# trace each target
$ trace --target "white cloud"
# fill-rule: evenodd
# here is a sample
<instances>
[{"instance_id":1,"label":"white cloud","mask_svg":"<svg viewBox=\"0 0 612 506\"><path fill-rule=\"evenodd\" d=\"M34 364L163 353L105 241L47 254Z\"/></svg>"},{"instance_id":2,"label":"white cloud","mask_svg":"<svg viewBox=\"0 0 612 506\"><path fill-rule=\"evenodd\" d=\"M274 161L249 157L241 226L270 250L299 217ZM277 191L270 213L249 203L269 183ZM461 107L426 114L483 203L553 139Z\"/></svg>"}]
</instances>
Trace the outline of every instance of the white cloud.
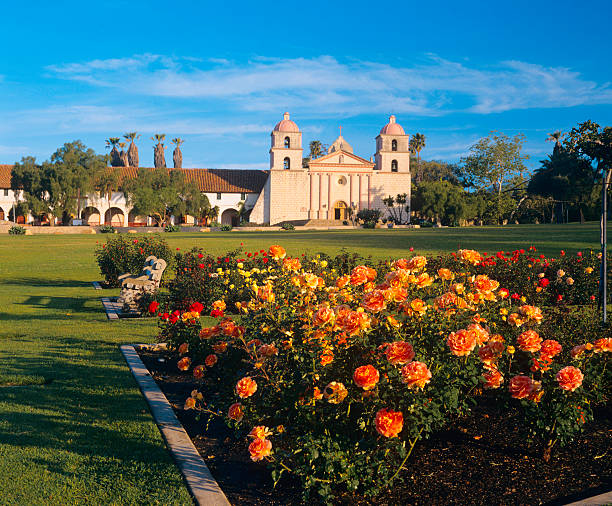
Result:
<instances>
[{"instance_id":1,"label":"white cloud","mask_svg":"<svg viewBox=\"0 0 612 506\"><path fill-rule=\"evenodd\" d=\"M516 109L567 107L586 104L612 103L612 90L608 83L600 84L582 78L579 73L566 68L545 66L517 61L507 61L483 68L447 60L434 55L428 55L422 63L411 65L395 65L355 60L342 62L331 56L286 59L276 58L256 58L243 64L223 59L209 58L206 62L195 59L146 54L122 58L48 66L47 70L56 77L86 82L93 85L119 89L124 93L192 100L221 101L225 106L253 112L286 109L307 112L318 116L342 114L346 116L368 113L392 112L425 116L433 116L457 112L487 114Z\"/></svg>"}]
</instances>

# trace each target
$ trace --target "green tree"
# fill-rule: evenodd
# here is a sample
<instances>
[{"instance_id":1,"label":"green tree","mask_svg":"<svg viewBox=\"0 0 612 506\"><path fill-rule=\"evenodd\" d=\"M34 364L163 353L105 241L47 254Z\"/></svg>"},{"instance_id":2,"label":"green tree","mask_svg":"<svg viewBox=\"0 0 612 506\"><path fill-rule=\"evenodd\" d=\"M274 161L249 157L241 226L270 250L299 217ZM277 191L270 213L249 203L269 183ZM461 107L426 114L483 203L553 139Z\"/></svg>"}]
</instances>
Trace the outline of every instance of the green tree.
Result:
<instances>
[{"instance_id":1,"label":"green tree","mask_svg":"<svg viewBox=\"0 0 612 506\"><path fill-rule=\"evenodd\" d=\"M100 194L101 197L105 197L107 201L107 209L110 209L111 203L112 193L119 190L121 179L118 168L107 168L107 169L99 173L95 180L94 185Z\"/></svg>"},{"instance_id":2,"label":"green tree","mask_svg":"<svg viewBox=\"0 0 612 506\"><path fill-rule=\"evenodd\" d=\"M448 181L456 185L459 183L456 173L456 166L442 161L431 160L431 161L422 160L418 161L414 158L411 157L411 163L414 167L412 170L412 179L415 184L426 181Z\"/></svg>"},{"instance_id":3,"label":"green tree","mask_svg":"<svg viewBox=\"0 0 612 506\"><path fill-rule=\"evenodd\" d=\"M195 182L188 182L182 171L170 171L170 184L176 192L176 199L174 203L169 204L169 212L176 217L189 215L194 217L199 222L201 219L206 217L210 208L210 203L208 197L200 192L199 188Z\"/></svg>"},{"instance_id":4,"label":"green tree","mask_svg":"<svg viewBox=\"0 0 612 506\"><path fill-rule=\"evenodd\" d=\"M106 166L106 157L95 153L92 149L88 149L81 141L76 141L65 144L52 155L50 160L38 165L33 157L24 157L21 162L14 165L12 172L12 187L19 190L25 199L28 210L33 215L40 218L44 215L48 216L50 224L54 225L56 220L61 219L65 224L69 221L71 213L80 212L80 196L92 191L95 179Z\"/></svg>"},{"instance_id":5,"label":"green tree","mask_svg":"<svg viewBox=\"0 0 612 506\"><path fill-rule=\"evenodd\" d=\"M154 146L154 168L166 168L165 153L165 147L163 143L165 138L165 134L155 134L151 139L156 141L156 144Z\"/></svg>"},{"instance_id":6,"label":"green tree","mask_svg":"<svg viewBox=\"0 0 612 506\"><path fill-rule=\"evenodd\" d=\"M409 141L409 148L411 152L416 155L417 160L416 175L417 173L416 180L417 184L422 181L421 177L422 173L420 165L421 165L420 153L426 145L426 139L425 135L420 133L416 133Z\"/></svg>"},{"instance_id":7,"label":"green tree","mask_svg":"<svg viewBox=\"0 0 612 506\"><path fill-rule=\"evenodd\" d=\"M548 142L554 142L553 153L554 154L559 151L562 145L562 140L565 135L562 131L558 130L548 134L548 136L546 140Z\"/></svg>"},{"instance_id":8,"label":"green tree","mask_svg":"<svg viewBox=\"0 0 612 506\"><path fill-rule=\"evenodd\" d=\"M387 207L389 216L394 223L398 224L402 224L405 222L404 215L404 211L409 212L409 207L407 207L407 193L402 193L404 194L399 194L395 197L389 196L386 198L382 198L383 202Z\"/></svg>"},{"instance_id":9,"label":"green tree","mask_svg":"<svg viewBox=\"0 0 612 506\"><path fill-rule=\"evenodd\" d=\"M555 145L553 152L547 159L541 161L541 166L535 171L530 180L527 189L529 193L552 199L554 201L567 203L578 211L581 221L584 221L585 213L590 217L596 215L597 195L596 185L597 179L597 172L588 160L579 156L575 153ZM555 218L552 212L551 219Z\"/></svg>"},{"instance_id":10,"label":"green tree","mask_svg":"<svg viewBox=\"0 0 612 506\"><path fill-rule=\"evenodd\" d=\"M120 137L111 137L106 140L106 149L111 148L110 155L110 165L114 167L121 166L121 160L119 151L117 150L117 146L120 141Z\"/></svg>"},{"instance_id":11,"label":"green tree","mask_svg":"<svg viewBox=\"0 0 612 506\"><path fill-rule=\"evenodd\" d=\"M452 225L457 224L462 219L466 218L468 207L465 191L461 187L454 185L447 181L437 181L433 182L423 182L417 186L412 199L412 210L418 213L421 217L433 220L444 225Z\"/></svg>"},{"instance_id":12,"label":"green tree","mask_svg":"<svg viewBox=\"0 0 612 506\"><path fill-rule=\"evenodd\" d=\"M184 143L184 139L178 138L178 137L171 140L176 146L173 152L173 164L174 168L182 168L182 164L183 160L182 153L180 146Z\"/></svg>"},{"instance_id":13,"label":"green tree","mask_svg":"<svg viewBox=\"0 0 612 506\"><path fill-rule=\"evenodd\" d=\"M470 148L470 155L462 158L458 170L459 178L464 186L474 188L479 191L489 191L493 193L497 208L497 224L503 219L504 209L507 203L502 195L502 191L507 190L508 186L513 187L524 184L525 174L527 170L524 163L529 157L520 153L526 137L521 133L511 138L504 134L493 131L488 137L481 139Z\"/></svg>"},{"instance_id":14,"label":"green tree","mask_svg":"<svg viewBox=\"0 0 612 506\"><path fill-rule=\"evenodd\" d=\"M139 168L139 155L137 146L135 144L136 139L140 138L140 135L136 132L130 132L123 135L124 138L128 140L130 143L127 153L128 155L128 162L130 167L134 167Z\"/></svg>"}]
</instances>

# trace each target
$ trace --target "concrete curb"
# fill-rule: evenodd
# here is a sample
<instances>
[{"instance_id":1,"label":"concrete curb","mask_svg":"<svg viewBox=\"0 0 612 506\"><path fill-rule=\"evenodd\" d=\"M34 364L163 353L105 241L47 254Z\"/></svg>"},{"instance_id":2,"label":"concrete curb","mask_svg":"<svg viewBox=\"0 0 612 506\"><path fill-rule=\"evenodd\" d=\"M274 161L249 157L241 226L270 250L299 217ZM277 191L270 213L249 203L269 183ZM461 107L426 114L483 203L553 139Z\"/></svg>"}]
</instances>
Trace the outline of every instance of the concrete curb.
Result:
<instances>
[{"instance_id":1,"label":"concrete curb","mask_svg":"<svg viewBox=\"0 0 612 506\"><path fill-rule=\"evenodd\" d=\"M155 420L174 459L181 471L189 489L198 505L203 506L230 506L229 501L210 472L204 461L197 451L191 440L176 417L170 404L151 376L136 352L134 345L121 345L120 349L149 406Z\"/></svg>"},{"instance_id":2,"label":"concrete curb","mask_svg":"<svg viewBox=\"0 0 612 506\"><path fill-rule=\"evenodd\" d=\"M587 498L574 502L566 504L565 506L598 506L603 505L612 504L612 491L605 493Z\"/></svg>"},{"instance_id":3,"label":"concrete curb","mask_svg":"<svg viewBox=\"0 0 612 506\"><path fill-rule=\"evenodd\" d=\"M119 318L118 308L116 304L107 297L103 297L101 300L103 306L106 313L107 318L110 320L118 320Z\"/></svg>"}]
</instances>

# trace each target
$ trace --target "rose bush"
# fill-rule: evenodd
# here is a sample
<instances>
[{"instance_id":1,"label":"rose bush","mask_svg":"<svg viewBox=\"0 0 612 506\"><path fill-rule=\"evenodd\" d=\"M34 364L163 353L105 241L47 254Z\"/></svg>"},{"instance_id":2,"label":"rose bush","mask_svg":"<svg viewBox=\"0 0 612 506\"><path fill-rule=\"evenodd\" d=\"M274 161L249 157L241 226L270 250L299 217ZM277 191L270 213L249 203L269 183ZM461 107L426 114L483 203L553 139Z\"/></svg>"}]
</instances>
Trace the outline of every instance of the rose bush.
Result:
<instances>
[{"instance_id":1,"label":"rose bush","mask_svg":"<svg viewBox=\"0 0 612 506\"><path fill-rule=\"evenodd\" d=\"M168 265L167 269L172 267L174 262L174 255L166 241L157 234L153 235L137 236L121 234L116 234L109 238L107 242L96 247L95 256L101 272L108 286L114 287L119 286L117 279L120 275L127 273L138 274L143 270L145 260L148 256L153 255L166 261Z\"/></svg>"},{"instance_id":2,"label":"rose bush","mask_svg":"<svg viewBox=\"0 0 612 506\"><path fill-rule=\"evenodd\" d=\"M242 284L222 282L226 296L203 304L195 302L160 316L161 336L177 354L177 368L191 373L204 392L193 391L188 409L200 409L211 416L221 416L250 442L244 447L253 461L267 461L276 481L285 473L295 474L302 482L305 498L315 492L327 501L345 490L375 496L399 479L416 442L460 416L469 415L472 404L489 399L520 422L526 433L540 443L547 458L555 444L568 442L592 416L592 406L605 402L611 381L606 366L612 342L596 328L592 305L576 311L555 304L550 314L529 303L523 294L511 298L516 285L509 289L482 272L487 256L465 249L442 265L419 256L376 266L339 264L331 268L329 260L289 258L281 246L272 246L257 268L235 267ZM241 315L237 322L224 315L237 292L240 298L234 305ZM216 326L201 326L201 312L218 317Z\"/></svg>"}]
</instances>

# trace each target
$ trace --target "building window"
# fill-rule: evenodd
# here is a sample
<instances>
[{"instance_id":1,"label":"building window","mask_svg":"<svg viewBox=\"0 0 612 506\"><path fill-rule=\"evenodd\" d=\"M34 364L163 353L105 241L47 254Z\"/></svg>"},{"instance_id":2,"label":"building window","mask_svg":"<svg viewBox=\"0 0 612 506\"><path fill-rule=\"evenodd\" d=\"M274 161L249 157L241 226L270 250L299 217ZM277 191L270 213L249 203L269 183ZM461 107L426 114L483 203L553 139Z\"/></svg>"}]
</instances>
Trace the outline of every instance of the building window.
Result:
<instances>
[{"instance_id":1,"label":"building window","mask_svg":"<svg viewBox=\"0 0 612 506\"><path fill-rule=\"evenodd\" d=\"M392 142L392 151L397 151L397 140L393 139Z\"/></svg>"},{"instance_id":2,"label":"building window","mask_svg":"<svg viewBox=\"0 0 612 506\"><path fill-rule=\"evenodd\" d=\"M290 148L290 139L289 137L285 137L284 142L284 147L288 149Z\"/></svg>"},{"instance_id":3,"label":"building window","mask_svg":"<svg viewBox=\"0 0 612 506\"><path fill-rule=\"evenodd\" d=\"M8 189L4 189L4 196L7 197L9 196L9 191Z\"/></svg>"},{"instance_id":4,"label":"building window","mask_svg":"<svg viewBox=\"0 0 612 506\"><path fill-rule=\"evenodd\" d=\"M290 160L287 156L286 158L285 156L283 164L283 168L286 170L289 170L290 168Z\"/></svg>"},{"instance_id":5,"label":"building window","mask_svg":"<svg viewBox=\"0 0 612 506\"><path fill-rule=\"evenodd\" d=\"M397 160L392 160L391 165L391 171L394 172L398 172L398 164Z\"/></svg>"},{"instance_id":6,"label":"building window","mask_svg":"<svg viewBox=\"0 0 612 506\"><path fill-rule=\"evenodd\" d=\"M217 193L217 197L216 195L217 200L221 200L222 197L222 193Z\"/></svg>"},{"instance_id":7,"label":"building window","mask_svg":"<svg viewBox=\"0 0 612 506\"><path fill-rule=\"evenodd\" d=\"M247 200L246 199L246 193L241 193L241 195L240 199L243 201Z\"/></svg>"}]
</instances>

